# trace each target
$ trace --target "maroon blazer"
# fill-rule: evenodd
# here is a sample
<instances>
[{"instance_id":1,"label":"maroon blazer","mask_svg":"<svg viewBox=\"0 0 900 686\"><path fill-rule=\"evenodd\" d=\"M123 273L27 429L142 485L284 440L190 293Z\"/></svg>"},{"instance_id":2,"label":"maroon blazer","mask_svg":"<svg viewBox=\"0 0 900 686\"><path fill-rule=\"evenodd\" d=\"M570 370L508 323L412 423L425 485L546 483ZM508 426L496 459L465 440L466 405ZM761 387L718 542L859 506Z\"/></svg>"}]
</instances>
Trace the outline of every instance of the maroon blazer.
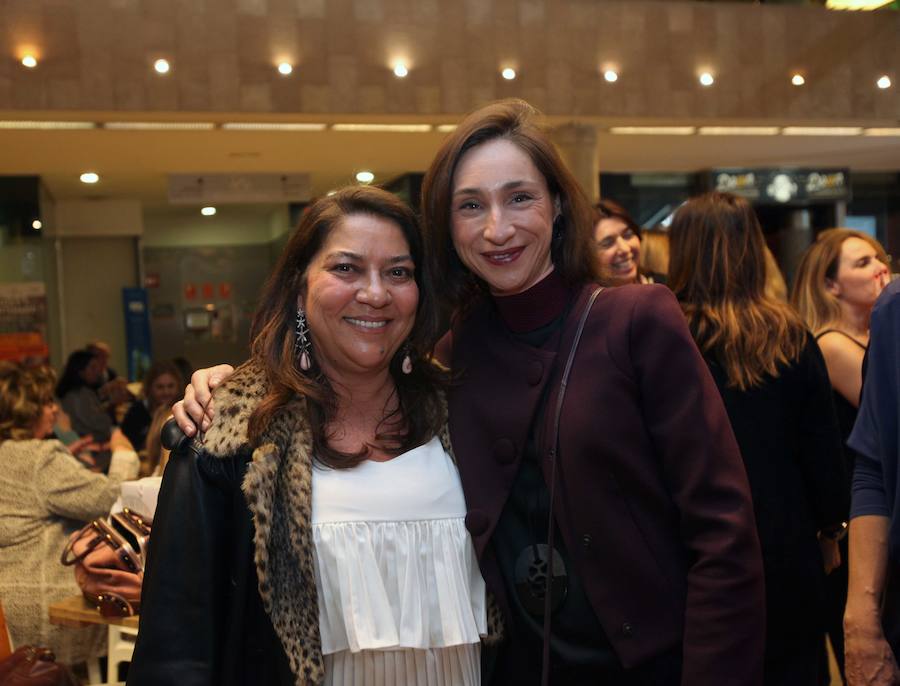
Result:
<instances>
[{"instance_id":1,"label":"maroon blazer","mask_svg":"<svg viewBox=\"0 0 900 686\"><path fill-rule=\"evenodd\" d=\"M641 285L604 290L594 304L577 351L564 402L560 429L555 517L594 611L625 667L631 667L682 644L684 686L761 685L765 627L763 571L747 477L721 398L671 292L663 286ZM453 330L451 366L461 379L449 392L450 428L469 511L467 520L488 586L506 608L504 586L489 542L513 483L543 390L549 384L546 408L555 408L560 378L579 319L594 285L579 288L562 330L558 354L519 343L508 333L489 299L481 303ZM550 413L546 410L537 427L542 453L547 456ZM544 457L544 474L549 484L549 461Z\"/></svg>"}]
</instances>

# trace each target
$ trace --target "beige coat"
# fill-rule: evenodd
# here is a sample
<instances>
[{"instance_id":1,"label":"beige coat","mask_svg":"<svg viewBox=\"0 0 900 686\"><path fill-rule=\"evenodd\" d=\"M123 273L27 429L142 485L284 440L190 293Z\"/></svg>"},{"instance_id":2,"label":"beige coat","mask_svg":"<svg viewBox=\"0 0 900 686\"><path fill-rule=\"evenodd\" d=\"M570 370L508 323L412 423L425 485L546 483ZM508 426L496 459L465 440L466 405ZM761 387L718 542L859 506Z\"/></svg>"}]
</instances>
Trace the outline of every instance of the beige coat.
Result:
<instances>
[{"instance_id":1,"label":"beige coat","mask_svg":"<svg viewBox=\"0 0 900 686\"><path fill-rule=\"evenodd\" d=\"M89 471L78 462L58 440L7 440L0 444L0 594L14 646L33 644L50 647L60 661L72 664L105 652L105 627L77 629L50 625L48 618L48 604L80 593L72 568L60 565L60 556L70 534L93 518L107 515L119 494L121 480L135 477L137 459L113 460L109 477Z\"/></svg>"}]
</instances>

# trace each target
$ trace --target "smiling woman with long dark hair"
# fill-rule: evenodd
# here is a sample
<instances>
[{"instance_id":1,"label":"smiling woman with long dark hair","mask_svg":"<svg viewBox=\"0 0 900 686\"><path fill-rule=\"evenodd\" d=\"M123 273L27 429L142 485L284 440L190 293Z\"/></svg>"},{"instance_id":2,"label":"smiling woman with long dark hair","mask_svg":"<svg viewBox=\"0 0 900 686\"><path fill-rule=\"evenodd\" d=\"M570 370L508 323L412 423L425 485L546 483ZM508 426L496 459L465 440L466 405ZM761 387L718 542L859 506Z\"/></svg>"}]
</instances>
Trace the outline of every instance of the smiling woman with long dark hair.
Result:
<instances>
[{"instance_id":1,"label":"smiling woman with long dark hair","mask_svg":"<svg viewBox=\"0 0 900 686\"><path fill-rule=\"evenodd\" d=\"M480 685L480 640L489 634L485 587L464 522L465 504L447 433L441 371L423 355L434 342L437 324L431 273L414 213L397 198L381 189L347 188L312 204L288 243L263 291L252 329L251 357L216 392L217 417L199 441L172 454L164 472L143 595L140 631L128 682L131 686L288 684L450 686Z\"/></svg>"}]
</instances>

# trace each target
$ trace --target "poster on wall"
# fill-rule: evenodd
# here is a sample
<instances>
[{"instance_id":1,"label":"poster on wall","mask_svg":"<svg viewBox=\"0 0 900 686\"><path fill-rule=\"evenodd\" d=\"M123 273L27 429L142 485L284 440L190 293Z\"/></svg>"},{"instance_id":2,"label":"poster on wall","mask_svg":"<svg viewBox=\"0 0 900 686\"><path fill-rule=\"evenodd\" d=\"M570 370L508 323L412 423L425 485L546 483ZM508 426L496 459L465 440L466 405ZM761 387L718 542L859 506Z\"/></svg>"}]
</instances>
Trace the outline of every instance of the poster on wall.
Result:
<instances>
[{"instance_id":1,"label":"poster on wall","mask_svg":"<svg viewBox=\"0 0 900 686\"><path fill-rule=\"evenodd\" d=\"M49 348L47 342L47 300L44 282L17 282L0 284L0 359L29 363L46 363L49 359Z\"/></svg>"},{"instance_id":2,"label":"poster on wall","mask_svg":"<svg viewBox=\"0 0 900 686\"><path fill-rule=\"evenodd\" d=\"M151 364L151 338L147 290L143 288L123 288L123 300L125 324L127 361L129 381L140 381Z\"/></svg>"}]
</instances>

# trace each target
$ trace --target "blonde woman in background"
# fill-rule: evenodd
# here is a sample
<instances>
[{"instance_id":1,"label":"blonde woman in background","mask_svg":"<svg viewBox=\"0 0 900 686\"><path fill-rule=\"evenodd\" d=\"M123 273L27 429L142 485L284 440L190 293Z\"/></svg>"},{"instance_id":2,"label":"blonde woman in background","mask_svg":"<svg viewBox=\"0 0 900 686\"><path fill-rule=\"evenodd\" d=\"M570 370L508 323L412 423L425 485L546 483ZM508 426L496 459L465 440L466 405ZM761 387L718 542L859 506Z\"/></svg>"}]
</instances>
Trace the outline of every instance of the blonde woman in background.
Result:
<instances>
[{"instance_id":1,"label":"blonde woman in background","mask_svg":"<svg viewBox=\"0 0 900 686\"><path fill-rule=\"evenodd\" d=\"M643 232L641 236L639 263L640 273L654 275L655 282L664 282L664 277L668 274L670 258L670 235L666 230L659 228Z\"/></svg>"},{"instance_id":2,"label":"blonde woman in background","mask_svg":"<svg viewBox=\"0 0 900 686\"><path fill-rule=\"evenodd\" d=\"M822 232L802 257L791 292L791 303L801 315L814 335L823 353L833 390L834 403L841 429L847 474L852 475L855 455L845 444L856 420L862 381L863 359L868 346L870 317L874 303L890 279L886 252L878 241L864 233L836 227ZM843 675L843 614L847 596L847 568L845 564L829 577L828 631L837 660ZM842 558L847 558L847 543L845 539L841 544Z\"/></svg>"}]
</instances>

